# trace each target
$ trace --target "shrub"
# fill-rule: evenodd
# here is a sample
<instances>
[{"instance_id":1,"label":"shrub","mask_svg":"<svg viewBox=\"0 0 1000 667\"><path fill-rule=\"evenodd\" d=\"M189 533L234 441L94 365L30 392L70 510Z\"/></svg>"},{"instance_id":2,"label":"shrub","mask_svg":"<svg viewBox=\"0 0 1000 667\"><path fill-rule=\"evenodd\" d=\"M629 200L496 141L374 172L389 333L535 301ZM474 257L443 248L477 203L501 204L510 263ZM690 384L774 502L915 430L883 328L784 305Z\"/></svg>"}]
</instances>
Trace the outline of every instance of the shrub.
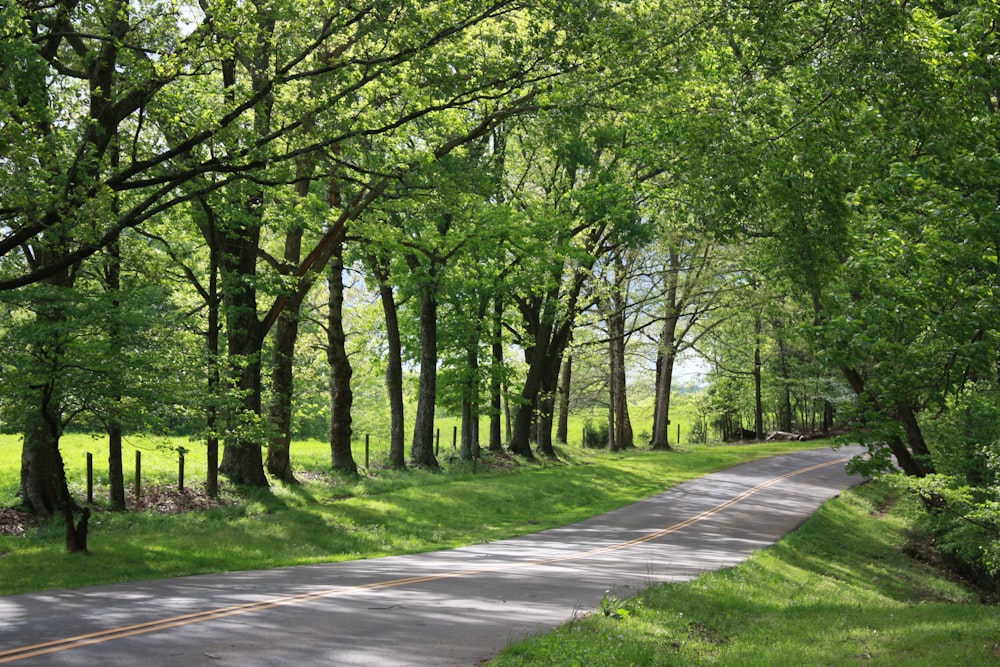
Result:
<instances>
[{"instance_id":1,"label":"shrub","mask_svg":"<svg viewBox=\"0 0 1000 667\"><path fill-rule=\"evenodd\" d=\"M589 418L584 422L583 431L583 446L589 448L604 448L608 446L609 440L609 426L607 421L600 421L595 426Z\"/></svg>"}]
</instances>

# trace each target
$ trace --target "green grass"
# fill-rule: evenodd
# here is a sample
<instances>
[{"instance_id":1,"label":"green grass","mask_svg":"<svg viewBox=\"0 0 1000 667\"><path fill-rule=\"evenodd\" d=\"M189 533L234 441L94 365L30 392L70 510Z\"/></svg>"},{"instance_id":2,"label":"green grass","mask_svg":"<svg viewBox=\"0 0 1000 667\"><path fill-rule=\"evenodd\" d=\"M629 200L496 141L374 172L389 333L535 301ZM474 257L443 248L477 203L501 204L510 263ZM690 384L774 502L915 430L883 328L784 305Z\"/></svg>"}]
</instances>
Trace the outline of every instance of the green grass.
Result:
<instances>
[{"instance_id":1,"label":"green grass","mask_svg":"<svg viewBox=\"0 0 1000 667\"><path fill-rule=\"evenodd\" d=\"M908 498L895 502L883 485L871 482L825 504L806 524L787 538L735 568L701 576L692 582L653 587L630 601L606 599L597 613L571 622L554 633L515 644L489 664L493 667L524 665L569 666L770 665L995 665L1000 663L1000 608L980 604L977 596L929 566L907 558L902 552L915 514L920 509Z\"/></svg>"},{"instance_id":2,"label":"green grass","mask_svg":"<svg viewBox=\"0 0 1000 667\"><path fill-rule=\"evenodd\" d=\"M396 471L375 467L356 477L340 477L324 472L329 466L329 449L323 442L293 442L292 453L302 486L272 485L271 490L240 494L224 485L224 496L233 505L182 515L96 511L90 523L89 554L65 554L63 526L59 519L18 537L0 537L0 594L5 594L220 571L232 571L372 557L452 547L515 536L577 521L653 494L679 482L737 463L791 450L821 446L817 443L768 443L746 446L697 446L677 452L632 451L621 455L564 446L560 462L535 464L501 460L492 469L480 464L476 473L442 449L443 472ZM143 488L176 484L178 445L190 449L185 461L187 486L200 486L204 477L204 451L199 445L180 439L135 439L129 441L125 457L131 461L133 447L142 451ZM92 451L96 469L106 469L106 442L86 436L68 436L62 443L68 478L76 498L85 497L86 451ZM20 442L14 435L0 437L0 507L16 506ZM95 502L98 508L107 503L106 472L96 478Z\"/></svg>"},{"instance_id":3,"label":"green grass","mask_svg":"<svg viewBox=\"0 0 1000 667\"><path fill-rule=\"evenodd\" d=\"M668 439L671 445L679 444L685 446L691 445L690 439L692 427L698 418L697 409L689 396L673 395L670 412L671 423L668 429ZM633 427L636 446L645 447L651 439L652 423L654 408L654 397L650 396L630 404L630 420ZM589 419L595 424L608 422L607 407L589 409L571 413L568 423L567 438L570 445L581 445L584 423Z\"/></svg>"},{"instance_id":4,"label":"green grass","mask_svg":"<svg viewBox=\"0 0 1000 667\"><path fill-rule=\"evenodd\" d=\"M509 537L569 523L650 495L681 481L748 460L823 443L769 443L741 446L686 446L679 452L632 451L621 455L563 446L559 463L532 464L501 460L473 475L471 465L455 460L442 430L442 473L388 470L375 465L355 478L329 475L329 449L319 441L295 442L292 450L302 484L242 494L223 486L231 506L180 515L95 512L88 554L65 554L61 522L44 525L21 537L0 537L0 595L179 575L324 562L436 549ZM905 499L897 503L880 484L867 484L825 505L799 531L736 568L705 575L690 583L655 587L633 600L606 599L597 613L578 619L554 633L514 645L492 663L496 667L515 665L843 665L992 665L1000 662L1000 611L931 568L907 559L901 551L918 508ZM176 484L178 446L190 449L186 459L188 485L200 485L204 475L204 450L197 444L181 439L131 439L125 457L142 450L144 487ZM105 441L77 435L64 439L63 452L73 491L81 498L87 450L93 453L97 470L106 468ZM20 439L4 435L0 439L0 507L16 505ZM97 507L106 503L106 473L97 473ZM363 461L363 442L354 451Z\"/></svg>"}]
</instances>

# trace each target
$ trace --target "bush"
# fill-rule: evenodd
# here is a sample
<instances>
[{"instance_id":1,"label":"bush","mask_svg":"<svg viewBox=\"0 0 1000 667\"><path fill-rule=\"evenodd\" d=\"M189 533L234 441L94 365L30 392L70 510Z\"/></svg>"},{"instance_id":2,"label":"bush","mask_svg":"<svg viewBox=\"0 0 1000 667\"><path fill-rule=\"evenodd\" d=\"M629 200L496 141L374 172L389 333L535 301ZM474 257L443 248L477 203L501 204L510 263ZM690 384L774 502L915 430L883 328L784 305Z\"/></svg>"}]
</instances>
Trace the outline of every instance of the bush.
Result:
<instances>
[{"instance_id":1,"label":"bush","mask_svg":"<svg viewBox=\"0 0 1000 667\"><path fill-rule=\"evenodd\" d=\"M990 386L972 386L951 399L948 409L939 413L921 425L931 449L936 473L922 478L895 477L897 485L919 495L927 509L922 525L932 541L937 554L951 570L980 586L1000 593L1000 459L1000 397Z\"/></svg>"},{"instance_id":2,"label":"bush","mask_svg":"<svg viewBox=\"0 0 1000 667\"><path fill-rule=\"evenodd\" d=\"M920 478L907 477L900 475L893 477L894 484L920 496L927 510L918 525L928 537L938 557L955 573L985 590L1000 594L1000 525L996 522L1000 508L1000 489L970 487L959 476L935 474Z\"/></svg>"},{"instance_id":3,"label":"bush","mask_svg":"<svg viewBox=\"0 0 1000 667\"><path fill-rule=\"evenodd\" d=\"M583 429L583 446L587 448L594 448L596 449L608 447L609 441L609 426L607 421L598 422L595 426L591 420L587 419L584 424Z\"/></svg>"},{"instance_id":4,"label":"bush","mask_svg":"<svg viewBox=\"0 0 1000 667\"><path fill-rule=\"evenodd\" d=\"M690 428L688 438L690 442L698 444L707 442L708 436L706 422L704 418L697 418L692 424Z\"/></svg>"}]
</instances>

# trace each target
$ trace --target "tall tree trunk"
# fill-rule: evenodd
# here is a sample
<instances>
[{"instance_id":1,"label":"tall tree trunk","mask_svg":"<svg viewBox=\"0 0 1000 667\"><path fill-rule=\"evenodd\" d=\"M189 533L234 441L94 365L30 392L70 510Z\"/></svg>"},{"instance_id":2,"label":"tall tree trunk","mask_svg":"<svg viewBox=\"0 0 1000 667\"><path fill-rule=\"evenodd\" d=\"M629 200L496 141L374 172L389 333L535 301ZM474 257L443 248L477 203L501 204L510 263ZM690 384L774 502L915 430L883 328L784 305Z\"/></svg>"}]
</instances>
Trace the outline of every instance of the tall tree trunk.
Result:
<instances>
[{"instance_id":1,"label":"tall tree trunk","mask_svg":"<svg viewBox=\"0 0 1000 667\"><path fill-rule=\"evenodd\" d=\"M209 217L206 235L209 239L209 267L208 316L206 338L209 365L207 381L208 403L206 410L206 428L207 432L206 447L207 465L206 492L209 497L214 498L218 496L219 450L219 400L221 396L220 349L221 328L220 323L220 306L221 300L218 283L219 266L217 245L213 213L206 207Z\"/></svg>"},{"instance_id":2,"label":"tall tree trunk","mask_svg":"<svg viewBox=\"0 0 1000 667\"><path fill-rule=\"evenodd\" d=\"M537 445L538 441L539 423L539 417L541 413L541 395L542 391L541 390L537 393L531 412L531 425L530 425L528 438L531 443Z\"/></svg>"},{"instance_id":3,"label":"tall tree trunk","mask_svg":"<svg viewBox=\"0 0 1000 667\"><path fill-rule=\"evenodd\" d=\"M627 399L624 404L623 420L623 431L626 444L626 447L631 448L635 447L634 438L634 431L631 420Z\"/></svg>"},{"instance_id":4,"label":"tall tree trunk","mask_svg":"<svg viewBox=\"0 0 1000 667\"><path fill-rule=\"evenodd\" d=\"M665 274L666 290L664 321L659 345L655 397L653 436L651 445L654 450L668 450L672 449L669 443L670 405L674 367L678 348L677 331L680 317L679 286L680 258L676 250L671 249L668 254L668 262Z\"/></svg>"},{"instance_id":5,"label":"tall tree trunk","mask_svg":"<svg viewBox=\"0 0 1000 667\"><path fill-rule=\"evenodd\" d=\"M929 473L914 456L902 439L894 435L886 438L886 443L900 467L907 476L922 477ZM887 415L887 412L881 404L878 397L867 391L866 383L862 374L852 367L842 366L841 370L849 385L861 401L875 414Z\"/></svg>"},{"instance_id":6,"label":"tall tree trunk","mask_svg":"<svg viewBox=\"0 0 1000 667\"><path fill-rule=\"evenodd\" d=\"M479 457L479 401L478 378L479 370L478 339L471 345L467 351L467 370L469 378L462 401L461 429L462 433L460 455L463 460L471 460Z\"/></svg>"},{"instance_id":7,"label":"tall tree trunk","mask_svg":"<svg viewBox=\"0 0 1000 667\"><path fill-rule=\"evenodd\" d=\"M782 393L778 413L778 430L787 431L793 431L793 412L791 398L791 390L790 385L791 381L788 360L788 351L782 334L779 327L777 338L778 362L778 368L782 381Z\"/></svg>"},{"instance_id":8,"label":"tall tree trunk","mask_svg":"<svg viewBox=\"0 0 1000 667\"><path fill-rule=\"evenodd\" d=\"M434 451L434 424L437 370L437 301L436 286L431 280L420 286L419 297L419 315L421 344L418 398L411 451L411 460L417 466L434 469L439 467Z\"/></svg>"},{"instance_id":9,"label":"tall tree trunk","mask_svg":"<svg viewBox=\"0 0 1000 667\"><path fill-rule=\"evenodd\" d=\"M220 469L236 484L258 487L268 487L268 481L264 471L262 449L264 437L261 431L262 403L261 371L264 328L258 314L256 278L266 192L262 184L234 184L233 202L238 202L240 214L227 221L218 232L221 248L220 264L223 281L223 297L227 321L227 357L233 387L236 391L235 409L231 410L225 449ZM252 136L263 137L270 135L274 98L270 88L276 18L273 12L261 11L256 14L257 37L245 64L248 68L251 88L260 95L260 100L254 107ZM235 65L231 63L232 69L223 72L225 87L230 90L236 84Z\"/></svg>"},{"instance_id":10,"label":"tall tree trunk","mask_svg":"<svg viewBox=\"0 0 1000 667\"><path fill-rule=\"evenodd\" d=\"M556 430L556 441L565 444L568 442L568 425L571 387L572 373L572 366L573 354L568 354L563 363L561 376L561 380L558 392L559 414Z\"/></svg>"},{"instance_id":11,"label":"tall tree trunk","mask_svg":"<svg viewBox=\"0 0 1000 667\"><path fill-rule=\"evenodd\" d=\"M543 361L546 356L544 348L549 342L551 327L547 325L543 325L536 336L532 354L528 355L530 359L528 369L520 397L520 401L515 410L514 422L509 446L510 452L528 459L533 459L534 455L531 449L531 430L535 415L536 403L544 382L545 370Z\"/></svg>"},{"instance_id":12,"label":"tall tree trunk","mask_svg":"<svg viewBox=\"0 0 1000 667\"><path fill-rule=\"evenodd\" d=\"M661 408L660 389L660 381L664 360L664 354L662 349L658 349L654 366L654 373L653 377L654 387L654 394L652 424L652 434L649 444L652 449L656 435L656 428L659 421L659 416Z\"/></svg>"},{"instance_id":13,"label":"tall tree trunk","mask_svg":"<svg viewBox=\"0 0 1000 667\"><path fill-rule=\"evenodd\" d=\"M329 265L328 359L330 368L330 387L331 409L330 444L333 469L343 473L356 474L357 466L351 450L353 393L351 386L353 371L346 349L346 337L343 325L343 310L344 294L343 273L344 269L343 254L343 238L338 241Z\"/></svg>"},{"instance_id":14,"label":"tall tree trunk","mask_svg":"<svg viewBox=\"0 0 1000 667\"><path fill-rule=\"evenodd\" d=\"M891 435L886 441L888 446L899 466L907 476L916 477L924 477L927 473L920 464L914 457L901 438L895 435Z\"/></svg>"},{"instance_id":15,"label":"tall tree trunk","mask_svg":"<svg viewBox=\"0 0 1000 667\"><path fill-rule=\"evenodd\" d=\"M44 339L33 341L30 347L38 381L33 383L25 415L19 495L27 507L37 515L49 518L72 505L59 446L62 429L62 414L59 384L64 362L64 351L61 333L67 322L66 310L60 303L73 284L73 277L67 269L43 283L53 292L37 302L35 317L39 330L53 332Z\"/></svg>"},{"instance_id":16,"label":"tall tree trunk","mask_svg":"<svg viewBox=\"0 0 1000 667\"><path fill-rule=\"evenodd\" d=\"M109 450L109 498L111 507L116 510L126 510L124 479L123 458L123 429L120 421L112 420L107 423L106 430L108 436Z\"/></svg>"},{"instance_id":17,"label":"tall tree trunk","mask_svg":"<svg viewBox=\"0 0 1000 667\"><path fill-rule=\"evenodd\" d=\"M755 406L754 419L754 428L757 440L764 439L762 387L761 331L762 329L762 324L760 316L758 315L755 322L755 337L753 371Z\"/></svg>"},{"instance_id":18,"label":"tall tree trunk","mask_svg":"<svg viewBox=\"0 0 1000 667\"><path fill-rule=\"evenodd\" d=\"M609 422L609 443L611 451L618 451L630 448L634 445L633 436L627 401L627 381L625 367L625 318L623 294L620 298L613 298L607 321L609 333L609 351L610 363L609 386L610 404L614 420Z\"/></svg>"},{"instance_id":19,"label":"tall tree trunk","mask_svg":"<svg viewBox=\"0 0 1000 667\"><path fill-rule=\"evenodd\" d=\"M934 473L935 469L930 451L923 436L917 417L917 412L910 404L900 406L895 412L897 418L903 426L906 434L906 440L909 450L913 453L913 457L919 466L921 472L921 476Z\"/></svg>"},{"instance_id":20,"label":"tall tree trunk","mask_svg":"<svg viewBox=\"0 0 1000 667\"><path fill-rule=\"evenodd\" d=\"M502 328L503 306L502 299L498 295L494 300L493 325L493 337L491 353L491 402L490 425L490 439L489 448L491 452L500 452L503 446L502 435L503 403L502 399L504 360L502 338Z\"/></svg>"},{"instance_id":21,"label":"tall tree trunk","mask_svg":"<svg viewBox=\"0 0 1000 667\"><path fill-rule=\"evenodd\" d=\"M35 406L26 416L22 453L21 482L18 494L33 512L44 517L52 517L71 503L59 446L61 432L60 423L61 416L54 398L52 385L36 389Z\"/></svg>"},{"instance_id":22,"label":"tall tree trunk","mask_svg":"<svg viewBox=\"0 0 1000 667\"><path fill-rule=\"evenodd\" d=\"M508 443L512 441L513 437L513 416L509 397L505 396L503 403L504 409L504 420L506 428L506 440ZM509 391L509 387L505 386L506 391Z\"/></svg>"},{"instance_id":23,"label":"tall tree trunk","mask_svg":"<svg viewBox=\"0 0 1000 667\"><path fill-rule=\"evenodd\" d=\"M460 456L465 460L471 460L479 457L480 385L480 367L479 350L482 336L483 326L489 301L481 298L475 313L475 324L469 337L465 342L466 348L466 370L467 374L462 403L462 438Z\"/></svg>"},{"instance_id":24,"label":"tall tree trunk","mask_svg":"<svg viewBox=\"0 0 1000 667\"><path fill-rule=\"evenodd\" d=\"M405 467L405 433L403 385L402 350L397 307L393 290L388 281L388 270L383 273L376 272L386 327L387 349L386 384L390 408L390 443L389 464L399 469Z\"/></svg>"},{"instance_id":25,"label":"tall tree trunk","mask_svg":"<svg viewBox=\"0 0 1000 667\"><path fill-rule=\"evenodd\" d=\"M670 404L674 366L674 352L672 347L664 351L657 378L655 417L652 448L656 450L671 450L672 448L669 442Z\"/></svg>"},{"instance_id":26,"label":"tall tree trunk","mask_svg":"<svg viewBox=\"0 0 1000 667\"><path fill-rule=\"evenodd\" d=\"M515 416L510 448L513 453L528 458L533 458L530 446L531 426L537 424L537 440L540 452L548 456L555 456L552 441L553 411L562 355L568 344L572 322L564 321L557 330L545 323L539 328L531 351L528 370Z\"/></svg>"},{"instance_id":27,"label":"tall tree trunk","mask_svg":"<svg viewBox=\"0 0 1000 667\"><path fill-rule=\"evenodd\" d=\"M292 426L292 406L294 391L294 367L295 351L299 330L299 320L303 296L293 284L286 287L292 292L278 317L275 327L274 351L271 379L271 401L268 412L268 418L272 431L269 441L266 465L271 475L286 483L297 483L291 468L290 450ZM282 271L287 276L295 270L300 260L303 232L302 226L295 226L287 232L284 247ZM298 160L296 167L296 194L301 199L308 197L315 160L308 155Z\"/></svg>"},{"instance_id":28,"label":"tall tree trunk","mask_svg":"<svg viewBox=\"0 0 1000 667\"><path fill-rule=\"evenodd\" d=\"M30 510L41 517L50 518L72 504L68 489L63 462L59 448L59 441L61 433L60 414L52 383L36 390L35 406L26 416L21 463L21 482L18 494Z\"/></svg>"},{"instance_id":29,"label":"tall tree trunk","mask_svg":"<svg viewBox=\"0 0 1000 667\"><path fill-rule=\"evenodd\" d=\"M268 472L274 477L286 483L297 483L292 471L290 452L292 420L292 405L294 389L294 358L299 326L299 304L290 305L286 307L278 318L275 329L274 346L271 380L271 394L268 412L268 419L272 432L269 437L266 464Z\"/></svg>"},{"instance_id":30,"label":"tall tree trunk","mask_svg":"<svg viewBox=\"0 0 1000 667\"><path fill-rule=\"evenodd\" d=\"M539 396L539 407L537 415L537 449L540 454L549 458L556 459L557 455L553 445L554 416L559 373L561 366L561 355L550 362L548 375L543 390Z\"/></svg>"},{"instance_id":31,"label":"tall tree trunk","mask_svg":"<svg viewBox=\"0 0 1000 667\"><path fill-rule=\"evenodd\" d=\"M833 403L827 400L823 400L822 434L827 434L833 425L834 417L834 407Z\"/></svg>"},{"instance_id":32,"label":"tall tree trunk","mask_svg":"<svg viewBox=\"0 0 1000 667\"><path fill-rule=\"evenodd\" d=\"M464 460L471 460L479 457L480 448L479 441L479 412L471 399L463 399L461 419L461 438L460 457Z\"/></svg>"},{"instance_id":33,"label":"tall tree trunk","mask_svg":"<svg viewBox=\"0 0 1000 667\"><path fill-rule=\"evenodd\" d=\"M259 228L252 222L250 227L221 233L222 249L221 258L224 302L227 322L227 356L231 386L235 392L228 425L226 441L220 470L236 484L260 487L268 486L263 464L260 422L262 404L261 393L261 356L263 344L263 330L258 316L255 281Z\"/></svg>"},{"instance_id":34,"label":"tall tree trunk","mask_svg":"<svg viewBox=\"0 0 1000 667\"><path fill-rule=\"evenodd\" d=\"M113 405L113 412L107 420L106 427L109 443L109 479L110 503L112 508L124 511L126 507L122 453L123 427L121 421L122 398L121 385L121 378L116 375L113 379L115 390L110 398ZM120 353L121 345L120 311L121 273L121 252L120 237L116 237L108 246L105 270L105 282L111 298L111 304L108 331L109 344L114 354ZM118 169L120 165L120 154L118 142L114 141L111 147L110 156L112 169ZM112 210L116 216L120 214L120 202L116 193L112 201Z\"/></svg>"},{"instance_id":35,"label":"tall tree trunk","mask_svg":"<svg viewBox=\"0 0 1000 667\"><path fill-rule=\"evenodd\" d=\"M540 455L552 459L557 458L557 454L554 448L552 435L554 426L554 395L550 393L540 398L539 411L537 415L537 450Z\"/></svg>"},{"instance_id":36,"label":"tall tree trunk","mask_svg":"<svg viewBox=\"0 0 1000 667\"><path fill-rule=\"evenodd\" d=\"M256 487L269 487L264 470L262 451L262 434L260 430L261 404L261 364L260 359L261 345L250 336L236 334L228 329L228 363L236 380L233 387L236 395L228 423L224 449L220 469L234 484Z\"/></svg>"},{"instance_id":37,"label":"tall tree trunk","mask_svg":"<svg viewBox=\"0 0 1000 667\"><path fill-rule=\"evenodd\" d=\"M607 380L608 384L608 439L607 446L608 450L614 452L619 450L619 446L617 422L619 401L617 379L618 374L617 369L618 358L616 352L616 346L613 338L609 338L608 345L608 358L609 364ZM609 327L609 334L612 328Z\"/></svg>"},{"instance_id":38,"label":"tall tree trunk","mask_svg":"<svg viewBox=\"0 0 1000 667\"><path fill-rule=\"evenodd\" d=\"M125 510L126 506L122 452L123 429L119 412L121 405L121 392L114 392L118 394L110 397L114 405L113 414L109 415L105 425L109 443L109 479L110 505L117 510ZM105 279L108 291L111 295L111 305L110 322L108 330L109 343L113 351L117 353L121 345L121 334L118 321L120 307L121 273L121 257L119 241L116 239L107 249L108 261L105 271Z\"/></svg>"}]
</instances>

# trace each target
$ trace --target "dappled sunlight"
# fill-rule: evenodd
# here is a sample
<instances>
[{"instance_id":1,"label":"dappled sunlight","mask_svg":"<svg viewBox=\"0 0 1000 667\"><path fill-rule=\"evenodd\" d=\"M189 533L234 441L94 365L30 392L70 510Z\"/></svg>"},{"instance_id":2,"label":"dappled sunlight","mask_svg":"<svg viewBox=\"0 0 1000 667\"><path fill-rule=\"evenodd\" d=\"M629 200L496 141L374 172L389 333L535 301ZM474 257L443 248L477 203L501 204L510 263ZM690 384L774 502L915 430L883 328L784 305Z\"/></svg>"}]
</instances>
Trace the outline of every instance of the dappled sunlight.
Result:
<instances>
[{"instance_id":1,"label":"dappled sunlight","mask_svg":"<svg viewBox=\"0 0 1000 667\"><path fill-rule=\"evenodd\" d=\"M506 644L554 627L597 609L608 599L627 599L658 583L693 579L705 572L737 564L798 523L805 514L846 482L842 472L829 464L837 455L820 449L795 459L796 476L784 480L771 461L727 471L570 526L543 529L520 537L423 554L256 570L251 565L294 545L300 563L313 551L329 562L356 552L370 554L389 543L398 549L408 535L435 530L434 516L468 506L468 520L477 521L479 508L501 501L503 490L464 482L448 493L436 486L381 495L373 502L356 499L309 509L286 507L274 514L264 511L233 517L227 534L215 536L215 548L249 567L226 574L97 587L62 593L13 596L11 619L30 619L44 607L58 636L65 636L58 619L65 605L67 618L95 605L109 608L106 614L90 617L78 632L110 630L116 639L95 644L103 660L123 660L142 643L177 664L189 664L193 656L239 656L240 664L265 664L254 660L307 662L318 654L343 665L355 659L371 664L397 661L398 646L412 646L407 659L415 664L468 663L472 654L482 657ZM162 541L132 558L164 568L184 559L185 539ZM530 521L531 514L512 509L509 521ZM533 505L559 497L543 487ZM422 512L406 511L418 497ZM117 627L129 627L141 625L119 637ZM210 525L190 525L191 530L212 530ZM138 548L138 542L121 546L124 552ZM440 540L453 539L443 530Z\"/></svg>"},{"instance_id":2,"label":"dappled sunlight","mask_svg":"<svg viewBox=\"0 0 1000 667\"><path fill-rule=\"evenodd\" d=\"M995 664L999 649L1000 609L979 604L976 596L921 564L908 560L900 553L903 525L894 517L866 522L872 508L865 502L866 487L837 502L824 505L807 524L774 547L753 555L747 562L682 583L653 587L625 604L625 620L609 619L598 614L562 627L558 632L508 648L496 664L607 665L627 664L652 666L709 664L733 666L803 664L863 664L886 665ZM727 536L715 535L712 543Z\"/></svg>"},{"instance_id":3,"label":"dappled sunlight","mask_svg":"<svg viewBox=\"0 0 1000 667\"><path fill-rule=\"evenodd\" d=\"M892 663L910 651L917 657L929 646L959 645L965 637L987 634L999 622L995 611L968 609L957 613L952 605L905 605L874 599L835 603L836 595L813 595L808 602L780 597L768 602L763 590L750 601L729 597L726 591L703 591L693 586L685 586L683 591L644 596L635 614L646 623L645 632L665 633L675 639L662 664L681 664L698 661L698 656L708 652L716 656L714 663L723 665L770 664L840 664L854 660L877 661L884 657ZM982 665L992 653L992 647L981 647ZM692 627L709 628L698 637L691 632ZM718 639L710 643L701 638L709 632ZM650 641L640 633L633 641ZM879 655L890 648L894 657Z\"/></svg>"}]
</instances>

